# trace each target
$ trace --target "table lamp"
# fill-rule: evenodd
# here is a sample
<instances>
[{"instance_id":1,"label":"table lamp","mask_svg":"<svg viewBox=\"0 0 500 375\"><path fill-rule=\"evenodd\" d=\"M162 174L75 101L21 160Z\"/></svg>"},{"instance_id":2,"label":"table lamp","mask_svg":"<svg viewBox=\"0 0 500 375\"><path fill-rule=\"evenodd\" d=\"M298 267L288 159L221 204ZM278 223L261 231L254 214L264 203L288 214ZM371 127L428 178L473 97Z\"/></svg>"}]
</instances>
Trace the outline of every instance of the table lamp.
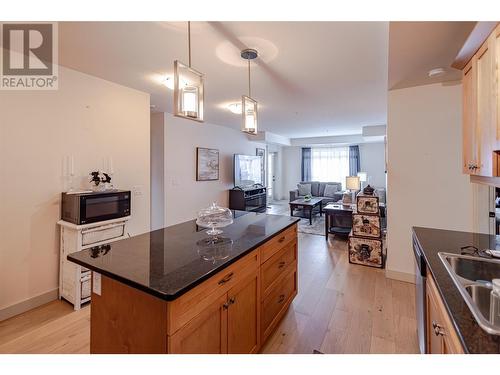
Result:
<instances>
[{"instance_id":1,"label":"table lamp","mask_svg":"<svg viewBox=\"0 0 500 375\"><path fill-rule=\"evenodd\" d=\"M358 176L347 176L346 179L346 188L352 192L352 202L355 203L355 192L359 190L360 190L360 177Z\"/></svg>"},{"instance_id":2,"label":"table lamp","mask_svg":"<svg viewBox=\"0 0 500 375\"><path fill-rule=\"evenodd\" d=\"M358 172L357 175L360 179L361 184L360 188L363 188L363 184L365 181L366 183L368 179L367 172Z\"/></svg>"}]
</instances>

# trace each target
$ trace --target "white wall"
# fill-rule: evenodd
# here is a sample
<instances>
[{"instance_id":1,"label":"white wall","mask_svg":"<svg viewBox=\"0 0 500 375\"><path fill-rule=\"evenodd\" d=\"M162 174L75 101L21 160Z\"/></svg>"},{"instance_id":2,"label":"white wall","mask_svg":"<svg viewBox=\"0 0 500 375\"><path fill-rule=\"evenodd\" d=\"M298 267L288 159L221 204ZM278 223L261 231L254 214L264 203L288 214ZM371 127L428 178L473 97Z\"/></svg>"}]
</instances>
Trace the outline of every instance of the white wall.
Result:
<instances>
[{"instance_id":1,"label":"white wall","mask_svg":"<svg viewBox=\"0 0 500 375\"><path fill-rule=\"evenodd\" d=\"M176 117L167 113L165 117L165 209L166 225L171 225L195 218L199 210L208 206L213 202L226 207L228 206L229 194L228 190L233 187L233 155L237 153L241 154L256 155L256 148L264 148L263 144L249 141L244 133L230 128L206 123L200 123ZM196 147L215 148L220 150L220 175L218 181L196 181Z\"/></svg>"},{"instance_id":2,"label":"white wall","mask_svg":"<svg viewBox=\"0 0 500 375\"><path fill-rule=\"evenodd\" d=\"M368 174L370 185L374 187L385 188L386 186L385 161L385 147L384 143L366 143L362 144L359 144L360 154L360 169Z\"/></svg>"},{"instance_id":3,"label":"white wall","mask_svg":"<svg viewBox=\"0 0 500 375\"><path fill-rule=\"evenodd\" d=\"M290 147L283 147L283 169L284 191L287 199L288 199L290 190L294 190L297 188L297 184L301 181L301 170L302 148L295 146Z\"/></svg>"},{"instance_id":4,"label":"white wall","mask_svg":"<svg viewBox=\"0 0 500 375\"><path fill-rule=\"evenodd\" d=\"M387 275L394 278L414 273L414 264L411 241L411 226L421 226L453 230L472 231L474 219L473 188L467 176L462 174L461 167L462 138L461 129L461 85L448 85L435 84L391 91L388 95L388 184L387 189L389 206L388 211L388 246Z\"/></svg>"},{"instance_id":5,"label":"white wall","mask_svg":"<svg viewBox=\"0 0 500 375\"><path fill-rule=\"evenodd\" d=\"M151 229L154 230L159 229L164 227L165 219L165 212L164 208L165 204L165 190L164 186L165 176L164 178L165 160L164 140L165 138L165 114L161 112L159 113L152 113L150 121L151 131L150 137L151 157Z\"/></svg>"},{"instance_id":6,"label":"white wall","mask_svg":"<svg viewBox=\"0 0 500 375\"><path fill-rule=\"evenodd\" d=\"M86 185L89 171L103 167L102 157L111 156L114 162L113 182L117 188L130 189L134 186L140 187L142 195L132 197L132 217L129 230L134 234L148 231L150 219L149 180L150 141L149 136L149 95L138 91L68 69L59 67L59 91L0 91L0 173L3 177L0 189L0 313L33 299L43 303L45 296L53 297L58 286L59 230L56 224L60 217L60 195L66 185L63 177L62 164L65 155L74 155L75 171L79 182Z\"/></svg>"}]
</instances>

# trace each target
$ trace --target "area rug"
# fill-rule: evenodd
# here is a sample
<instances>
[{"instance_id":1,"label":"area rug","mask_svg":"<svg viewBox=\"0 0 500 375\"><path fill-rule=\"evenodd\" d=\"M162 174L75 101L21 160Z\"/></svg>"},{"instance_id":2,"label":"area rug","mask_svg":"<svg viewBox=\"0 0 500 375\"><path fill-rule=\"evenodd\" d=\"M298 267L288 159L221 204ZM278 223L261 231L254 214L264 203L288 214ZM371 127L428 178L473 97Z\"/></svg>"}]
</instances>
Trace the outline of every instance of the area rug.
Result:
<instances>
[{"instance_id":1,"label":"area rug","mask_svg":"<svg viewBox=\"0 0 500 375\"><path fill-rule=\"evenodd\" d=\"M321 217L317 215L313 217L312 225L309 224L309 219L303 218L302 217L300 221L298 224L298 232L304 233L324 236L325 232L325 220L324 216Z\"/></svg>"}]
</instances>

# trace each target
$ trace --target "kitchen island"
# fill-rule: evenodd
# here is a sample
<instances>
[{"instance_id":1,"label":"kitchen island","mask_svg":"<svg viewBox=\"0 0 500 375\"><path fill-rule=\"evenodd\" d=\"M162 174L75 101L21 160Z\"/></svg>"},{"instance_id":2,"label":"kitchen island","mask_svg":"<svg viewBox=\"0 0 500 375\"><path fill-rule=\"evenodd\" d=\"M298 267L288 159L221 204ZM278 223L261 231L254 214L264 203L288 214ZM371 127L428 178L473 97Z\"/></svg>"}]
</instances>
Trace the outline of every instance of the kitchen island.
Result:
<instances>
[{"instance_id":1,"label":"kitchen island","mask_svg":"<svg viewBox=\"0 0 500 375\"><path fill-rule=\"evenodd\" d=\"M208 236L205 230L197 226L194 220L69 255L67 259L93 271L91 305L91 353L256 353L280 321L297 293L297 219L285 216L254 213L243 213L236 211L234 223L224 228L224 232L216 238Z\"/></svg>"}]
</instances>

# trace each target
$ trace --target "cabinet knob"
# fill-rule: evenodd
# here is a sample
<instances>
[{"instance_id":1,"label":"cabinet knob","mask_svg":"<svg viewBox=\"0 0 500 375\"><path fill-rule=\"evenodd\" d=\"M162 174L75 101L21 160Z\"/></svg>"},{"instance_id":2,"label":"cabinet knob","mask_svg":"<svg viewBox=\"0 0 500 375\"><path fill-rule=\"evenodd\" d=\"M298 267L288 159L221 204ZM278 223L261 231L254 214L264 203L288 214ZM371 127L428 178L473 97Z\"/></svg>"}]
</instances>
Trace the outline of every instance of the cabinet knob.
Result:
<instances>
[{"instance_id":1,"label":"cabinet knob","mask_svg":"<svg viewBox=\"0 0 500 375\"><path fill-rule=\"evenodd\" d=\"M278 242L281 243L285 240L285 236L282 236L279 240Z\"/></svg>"},{"instance_id":2,"label":"cabinet knob","mask_svg":"<svg viewBox=\"0 0 500 375\"><path fill-rule=\"evenodd\" d=\"M283 295L282 293L279 297L278 303L282 303L284 301L285 297L284 293Z\"/></svg>"},{"instance_id":3,"label":"cabinet knob","mask_svg":"<svg viewBox=\"0 0 500 375\"><path fill-rule=\"evenodd\" d=\"M235 297L231 297L227 302L223 304L223 307L226 311L229 307L229 306L235 303Z\"/></svg>"},{"instance_id":4,"label":"cabinet knob","mask_svg":"<svg viewBox=\"0 0 500 375\"><path fill-rule=\"evenodd\" d=\"M434 321L432 322L432 326L434 330L434 334L437 336L444 336L445 334L443 327Z\"/></svg>"},{"instance_id":5,"label":"cabinet knob","mask_svg":"<svg viewBox=\"0 0 500 375\"><path fill-rule=\"evenodd\" d=\"M286 265L286 262L285 261L281 261L280 263L279 261L278 268L281 269Z\"/></svg>"}]
</instances>

